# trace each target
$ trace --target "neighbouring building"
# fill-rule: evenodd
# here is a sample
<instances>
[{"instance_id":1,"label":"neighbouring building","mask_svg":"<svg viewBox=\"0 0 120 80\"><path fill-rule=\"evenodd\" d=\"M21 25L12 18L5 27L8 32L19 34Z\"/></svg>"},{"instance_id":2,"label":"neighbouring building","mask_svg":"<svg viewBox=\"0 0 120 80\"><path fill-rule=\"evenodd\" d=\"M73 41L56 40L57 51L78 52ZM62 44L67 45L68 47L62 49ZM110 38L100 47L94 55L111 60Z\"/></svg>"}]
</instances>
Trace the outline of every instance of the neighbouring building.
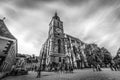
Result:
<instances>
[{"instance_id":1,"label":"neighbouring building","mask_svg":"<svg viewBox=\"0 0 120 80\"><path fill-rule=\"evenodd\" d=\"M15 60L16 57L17 49L17 40L10 32L6 26L4 22L5 21L0 19L0 72L3 72L10 71L12 66L15 62L16 58Z\"/></svg>"},{"instance_id":2,"label":"neighbouring building","mask_svg":"<svg viewBox=\"0 0 120 80\"><path fill-rule=\"evenodd\" d=\"M114 58L112 59L120 59L120 47L117 51L117 52Z\"/></svg>"},{"instance_id":3,"label":"neighbouring building","mask_svg":"<svg viewBox=\"0 0 120 80\"><path fill-rule=\"evenodd\" d=\"M116 56L120 57L120 47L117 52Z\"/></svg>"},{"instance_id":4,"label":"neighbouring building","mask_svg":"<svg viewBox=\"0 0 120 80\"><path fill-rule=\"evenodd\" d=\"M22 68L30 70L31 69L37 67L38 69L39 63L39 56L32 55L32 56L28 54L22 54L18 53L16 59L16 63L15 64L17 68Z\"/></svg>"}]
</instances>

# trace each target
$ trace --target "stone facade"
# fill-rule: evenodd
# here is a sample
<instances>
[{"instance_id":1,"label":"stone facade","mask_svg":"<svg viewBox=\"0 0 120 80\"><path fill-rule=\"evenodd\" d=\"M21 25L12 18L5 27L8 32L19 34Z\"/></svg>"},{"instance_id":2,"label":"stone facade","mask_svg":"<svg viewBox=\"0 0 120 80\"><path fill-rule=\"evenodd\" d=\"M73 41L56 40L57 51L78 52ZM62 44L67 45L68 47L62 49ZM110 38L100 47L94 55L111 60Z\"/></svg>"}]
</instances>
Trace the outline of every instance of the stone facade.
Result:
<instances>
[{"instance_id":1,"label":"stone facade","mask_svg":"<svg viewBox=\"0 0 120 80\"><path fill-rule=\"evenodd\" d=\"M10 33L5 24L3 20L0 20L0 72L9 72L11 70L12 66L15 62L16 55L17 51L17 41L15 37Z\"/></svg>"}]
</instances>

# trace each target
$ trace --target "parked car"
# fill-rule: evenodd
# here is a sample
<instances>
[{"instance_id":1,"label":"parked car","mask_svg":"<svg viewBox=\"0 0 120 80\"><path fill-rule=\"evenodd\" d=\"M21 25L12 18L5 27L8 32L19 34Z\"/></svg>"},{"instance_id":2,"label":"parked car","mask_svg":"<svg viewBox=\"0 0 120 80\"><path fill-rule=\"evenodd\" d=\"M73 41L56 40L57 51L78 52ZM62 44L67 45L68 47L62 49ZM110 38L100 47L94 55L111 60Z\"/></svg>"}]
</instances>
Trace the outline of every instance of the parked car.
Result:
<instances>
[{"instance_id":1,"label":"parked car","mask_svg":"<svg viewBox=\"0 0 120 80\"><path fill-rule=\"evenodd\" d=\"M28 74L28 70L23 68L16 68L12 71L11 71L10 75L16 76L17 75L27 75Z\"/></svg>"}]
</instances>

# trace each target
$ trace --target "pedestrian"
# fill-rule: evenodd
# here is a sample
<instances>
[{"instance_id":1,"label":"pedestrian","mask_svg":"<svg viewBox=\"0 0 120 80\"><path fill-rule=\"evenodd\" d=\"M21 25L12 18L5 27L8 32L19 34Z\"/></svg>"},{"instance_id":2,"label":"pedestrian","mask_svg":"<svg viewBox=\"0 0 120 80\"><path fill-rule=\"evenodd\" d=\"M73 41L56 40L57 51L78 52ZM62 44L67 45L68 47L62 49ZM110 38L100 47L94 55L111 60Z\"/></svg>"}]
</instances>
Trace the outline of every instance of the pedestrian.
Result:
<instances>
[{"instance_id":1,"label":"pedestrian","mask_svg":"<svg viewBox=\"0 0 120 80\"><path fill-rule=\"evenodd\" d=\"M15 75L15 70L16 66L14 64L11 69L10 74Z\"/></svg>"},{"instance_id":2,"label":"pedestrian","mask_svg":"<svg viewBox=\"0 0 120 80\"><path fill-rule=\"evenodd\" d=\"M65 71L68 72L68 66L69 66L66 62L65 64Z\"/></svg>"},{"instance_id":3,"label":"pedestrian","mask_svg":"<svg viewBox=\"0 0 120 80\"><path fill-rule=\"evenodd\" d=\"M40 67L37 71L37 77L35 78L40 78L41 76L41 69Z\"/></svg>"},{"instance_id":4,"label":"pedestrian","mask_svg":"<svg viewBox=\"0 0 120 80\"><path fill-rule=\"evenodd\" d=\"M111 60L109 64L110 69L113 71L115 70L115 64L113 60Z\"/></svg>"},{"instance_id":5,"label":"pedestrian","mask_svg":"<svg viewBox=\"0 0 120 80\"><path fill-rule=\"evenodd\" d=\"M73 73L73 66L70 66L70 72Z\"/></svg>"}]
</instances>

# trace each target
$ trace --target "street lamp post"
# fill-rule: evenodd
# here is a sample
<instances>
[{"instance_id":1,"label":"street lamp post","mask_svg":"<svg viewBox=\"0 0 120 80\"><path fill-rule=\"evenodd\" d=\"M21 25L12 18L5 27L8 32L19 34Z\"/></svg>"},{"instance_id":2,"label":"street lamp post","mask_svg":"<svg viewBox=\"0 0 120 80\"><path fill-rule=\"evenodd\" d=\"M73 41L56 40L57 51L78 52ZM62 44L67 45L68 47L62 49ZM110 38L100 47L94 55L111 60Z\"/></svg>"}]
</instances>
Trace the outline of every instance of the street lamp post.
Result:
<instances>
[{"instance_id":1,"label":"street lamp post","mask_svg":"<svg viewBox=\"0 0 120 80\"><path fill-rule=\"evenodd\" d=\"M38 71L37 78L40 78L41 76L41 67L42 63L43 53L42 56L40 58L40 63Z\"/></svg>"},{"instance_id":2,"label":"street lamp post","mask_svg":"<svg viewBox=\"0 0 120 80\"><path fill-rule=\"evenodd\" d=\"M37 78L40 78L41 76L41 67L42 59L40 59L40 63L38 71Z\"/></svg>"}]
</instances>

